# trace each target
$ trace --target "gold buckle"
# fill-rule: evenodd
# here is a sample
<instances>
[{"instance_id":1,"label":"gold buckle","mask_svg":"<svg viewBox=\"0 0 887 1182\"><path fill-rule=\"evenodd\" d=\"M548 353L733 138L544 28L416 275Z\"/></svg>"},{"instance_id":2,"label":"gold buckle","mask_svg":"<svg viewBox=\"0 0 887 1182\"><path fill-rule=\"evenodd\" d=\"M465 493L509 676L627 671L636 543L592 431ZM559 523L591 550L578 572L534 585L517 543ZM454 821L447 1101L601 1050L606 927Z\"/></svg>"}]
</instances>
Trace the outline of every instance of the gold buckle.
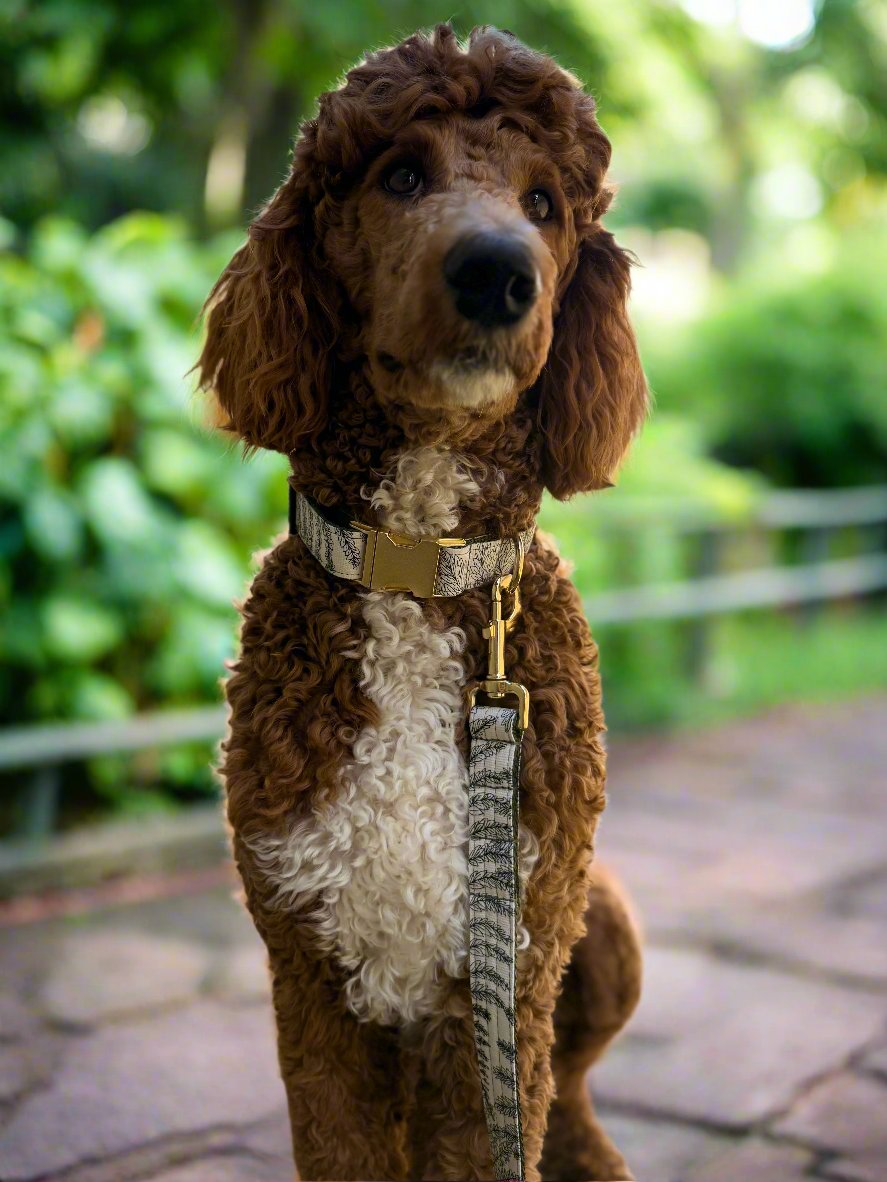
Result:
<instances>
[{"instance_id":1,"label":"gold buckle","mask_svg":"<svg viewBox=\"0 0 887 1182\"><path fill-rule=\"evenodd\" d=\"M369 590L406 591L420 598L433 598L441 548L466 545L465 540L456 538L433 538L413 539L387 531L378 530L354 521L352 524L366 533L367 539L361 581Z\"/></svg>"}]
</instances>

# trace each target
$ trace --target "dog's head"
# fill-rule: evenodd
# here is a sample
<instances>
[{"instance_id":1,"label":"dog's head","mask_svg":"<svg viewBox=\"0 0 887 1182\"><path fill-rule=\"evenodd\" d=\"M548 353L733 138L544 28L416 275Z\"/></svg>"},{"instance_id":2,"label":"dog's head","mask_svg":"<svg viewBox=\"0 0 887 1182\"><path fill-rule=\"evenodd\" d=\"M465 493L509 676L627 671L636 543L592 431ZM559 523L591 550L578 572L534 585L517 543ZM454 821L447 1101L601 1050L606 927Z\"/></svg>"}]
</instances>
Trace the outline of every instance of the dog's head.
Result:
<instances>
[{"instance_id":1,"label":"dog's head","mask_svg":"<svg viewBox=\"0 0 887 1182\"><path fill-rule=\"evenodd\" d=\"M611 148L595 117L595 103L555 61L490 28L477 29L463 48L447 25L430 35L415 35L394 48L374 53L347 75L342 88L322 96L317 117L303 125L289 177L251 225L247 244L235 255L210 297L207 340L200 362L202 384L215 390L228 425L250 445L288 452L307 445L329 423L347 366L362 366L390 417L408 411L485 425L507 415L527 390L543 434L544 481L557 497L607 484L646 410L646 387L626 310L630 261L599 221L612 197L605 180Z\"/></svg>"}]
</instances>

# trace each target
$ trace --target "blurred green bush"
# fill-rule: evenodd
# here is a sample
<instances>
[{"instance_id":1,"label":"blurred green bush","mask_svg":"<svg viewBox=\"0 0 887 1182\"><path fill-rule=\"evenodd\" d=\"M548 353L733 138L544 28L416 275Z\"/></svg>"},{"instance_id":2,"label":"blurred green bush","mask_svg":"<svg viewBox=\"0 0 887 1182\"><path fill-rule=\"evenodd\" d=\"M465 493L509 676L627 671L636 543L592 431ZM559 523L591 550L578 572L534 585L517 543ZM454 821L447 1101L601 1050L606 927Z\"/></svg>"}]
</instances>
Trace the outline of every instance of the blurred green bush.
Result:
<instances>
[{"instance_id":1,"label":"blurred green bush","mask_svg":"<svg viewBox=\"0 0 887 1182\"><path fill-rule=\"evenodd\" d=\"M573 564L573 579L583 594L636 584L682 578L689 571L687 538L674 528L678 525L740 527L747 523L767 485L761 475L731 468L706 454L704 435L698 424L674 415L656 413L646 424L618 476L618 488L560 503L545 499L539 525L553 534L560 550Z\"/></svg>"},{"instance_id":2,"label":"blurred green bush","mask_svg":"<svg viewBox=\"0 0 887 1182\"><path fill-rule=\"evenodd\" d=\"M758 469L777 485L792 487L836 487L884 481L887 446L887 289L883 276L887 244L883 234L836 244L829 264L813 271L783 268L770 262L731 282L714 308L685 331L672 334L666 343L653 338L645 355L660 407L684 414L702 425L714 456L733 465Z\"/></svg>"},{"instance_id":3,"label":"blurred green bush","mask_svg":"<svg viewBox=\"0 0 887 1182\"><path fill-rule=\"evenodd\" d=\"M286 492L280 461L260 456L245 464L237 450L204 426L205 412L184 376L193 363L200 340L195 321L203 298L240 237L237 233L197 246L178 220L134 213L89 236L71 221L45 220L30 238L25 256L4 249L0 258L0 711L6 723L43 719L114 719L138 710L215 698L224 660L233 652L235 619L231 603L243 591L250 550L285 516ZM165 765L163 775L188 781L195 767L180 758Z\"/></svg>"}]
</instances>

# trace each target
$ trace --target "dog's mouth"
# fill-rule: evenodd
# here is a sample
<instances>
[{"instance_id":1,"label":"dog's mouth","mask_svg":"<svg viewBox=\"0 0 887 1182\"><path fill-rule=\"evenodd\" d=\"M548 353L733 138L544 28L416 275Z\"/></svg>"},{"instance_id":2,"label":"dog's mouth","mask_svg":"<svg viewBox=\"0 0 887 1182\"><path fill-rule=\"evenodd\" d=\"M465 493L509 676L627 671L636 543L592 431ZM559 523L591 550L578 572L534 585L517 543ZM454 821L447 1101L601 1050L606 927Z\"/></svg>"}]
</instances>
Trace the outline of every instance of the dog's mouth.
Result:
<instances>
[{"instance_id":1,"label":"dog's mouth","mask_svg":"<svg viewBox=\"0 0 887 1182\"><path fill-rule=\"evenodd\" d=\"M499 405L514 393L516 382L514 371L500 360L461 354L453 358L439 360L430 367L429 374L434 384L442 393L446 404L477 409Z\"/></svg>"},{"instance_id":2,"label":"dog's mouth","mask_svg":"<svg viewBox=\"0 0 887 1182\"><path fill-rule=\"evenodd\" d=\"M482 370L501 370L506 368L500 356L495 355L492 350L482 345L476 345L461 350L456 353L446 363L455 370L460 370L466 373L475 373Z\"/></svg>"},{"instance_id":3,"label":"dog's mouth","mask_svg":"<svg viewBox=\"0 0 887 1182\"><path fill-rule=\"evenodd\" d=\"M450 370L463 372L467 374L485 370L502 370L510 368L495 351L482 345L477 345L462 349L446 357L439 358L434 364L434 368L445 367ZM395 374L403 372L408 364L387 351L378 351L376 356L379 366L388 373Z\"/></svg>"},{"instance_id":4,"label":"dog's mouth","mask_svg":"<svg viewBox=\"0 0 887 1182\"><path fill-rule=\"evenodd\" d=\"M414 373L416 380L415 400L421 404L445 407L481 408L499 404L513 392L516 380L514 370L497 350L479 344L466 347L439 357L430 363L413 364L400 359L390 352L381 350L376 353L376 361L380 368L393 377Z\"/></svg>"}]
</instances>

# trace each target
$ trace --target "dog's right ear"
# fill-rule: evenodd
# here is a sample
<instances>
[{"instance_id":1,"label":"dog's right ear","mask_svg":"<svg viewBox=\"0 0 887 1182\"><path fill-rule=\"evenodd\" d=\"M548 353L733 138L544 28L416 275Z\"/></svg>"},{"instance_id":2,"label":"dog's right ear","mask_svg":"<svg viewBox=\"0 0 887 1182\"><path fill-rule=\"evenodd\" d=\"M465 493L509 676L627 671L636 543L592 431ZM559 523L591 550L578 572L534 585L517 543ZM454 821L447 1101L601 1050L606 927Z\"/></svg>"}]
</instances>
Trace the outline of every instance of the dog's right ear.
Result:
<instances>
[{"instance_id":1,"label":"dog's right ear","mask_svg":"<svg viewBox=\"0 0 887 1182\"><path fill-rule=\"evenodd\" d=\"M308 187L316 187L318 170L312 168L313 134L307 128L296 150L292 173L250 226L247 242L234 256L212 290L205 306L207 338L197 366L200 388L215 393L221 412L221 427L238 435L250 449L263 448L288 453L316 435L326 422L332 359L338 334L338 296L334 278L324 266L315 232L315 201Z\"/></svg>"}]
</instances>

